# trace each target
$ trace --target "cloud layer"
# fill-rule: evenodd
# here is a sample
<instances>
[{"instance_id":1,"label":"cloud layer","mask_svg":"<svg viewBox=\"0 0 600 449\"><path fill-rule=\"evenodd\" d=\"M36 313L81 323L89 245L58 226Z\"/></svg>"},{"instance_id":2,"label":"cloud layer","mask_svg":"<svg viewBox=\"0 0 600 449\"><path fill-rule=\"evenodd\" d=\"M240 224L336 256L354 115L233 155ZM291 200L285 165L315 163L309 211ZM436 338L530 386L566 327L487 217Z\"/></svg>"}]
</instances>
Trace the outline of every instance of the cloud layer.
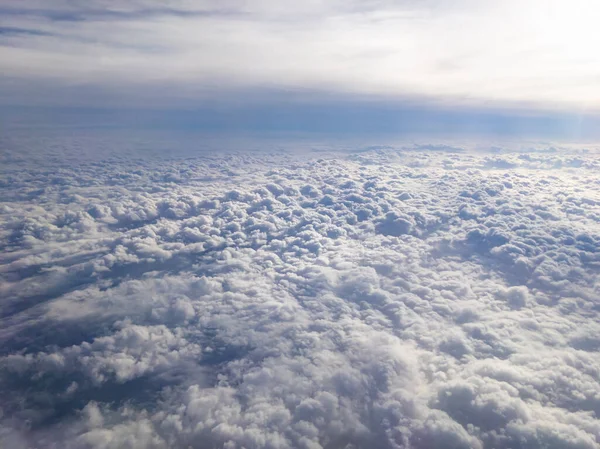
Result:
<instances>
[{"instance_id":1,"label":"cloud layer","mask_svg":"<svg viewBox=\"0 0 600 449\"><path fill-rule=\"evenodd\" d=\"M220 97L225 92L261 89L275 89L426 98L471 105L515 104L546 108L565 107L575 112L599 109L600 101L597 79L600 62L596 52L600 39L595 20L599 8L594 0L506 2L444 1L311 1L300 4L263 0L247 2L235 1L124 1L97 0L86 2L26 0L22 2L0 1L0 57L5 62L1 86L9 103L40 102L78 103L83 93L88 104L101 102L108 92L115 100L125 97L124 103L151 97L160 102L180 104L190 98Z\"/></svg>"},{"instance_id":2,"label":"cloud layer","mask_svg":"<svg viewBox=\"0 0 600 449\"><path fill-rule=\"evenodd\" d=\"M579 151L467 152L453 146L427 145L418 147L374 147L350 153L248 153L184 158L126 157L77 162L65 168L60 159L36 169L18 155L5 159L2 171L0 303L0 441L5 447L130 448L487 448L596 448L600 442L600 348L598 310L598 271L600 267L600 203L596 154Z\"/></svg>"}]
</instances>

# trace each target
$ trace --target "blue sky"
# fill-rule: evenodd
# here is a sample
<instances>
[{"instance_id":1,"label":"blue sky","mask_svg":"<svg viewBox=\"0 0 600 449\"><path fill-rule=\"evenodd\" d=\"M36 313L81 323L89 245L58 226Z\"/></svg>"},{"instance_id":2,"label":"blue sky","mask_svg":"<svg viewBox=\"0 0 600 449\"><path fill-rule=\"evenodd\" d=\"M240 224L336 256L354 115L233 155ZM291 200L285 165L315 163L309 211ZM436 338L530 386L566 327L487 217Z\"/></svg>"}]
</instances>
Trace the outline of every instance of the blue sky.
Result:
<instances>
[{"instance_id":1,"label":"blue sky","mask_svg":"<svg viewBox=\"0 0 600 449\"><path fill-rule=\"evenodd\" d=\"M600 57L597 53L600 35L594 20L599 7L591 0L482 1L337 1L277 2L271 0L218 2L177 0L160 2L154 0L69 2L65 0L13 2L4 0L0 2L0 57L4 63L0 81L0 107L9 110L16 105L37 108L98 108L111 111L134 110L164 111L164 124L181 116L201 127L211 127L211 120L203 120L201 111L215 112L218 121L237 120L245 128L304 128L314 131L339 128L338 122L361 120L359 128L381 130L382 116L392 129L399 120L406 125L420 119L418 129L444 129L446 122L472 123L467 130L483 122L482 129L520 129L527 133L553 135L560 129L564 138L593 138L600 98ZM320 111L318 124L312 124L315 111Z\"/></svg>"}]
</instances>

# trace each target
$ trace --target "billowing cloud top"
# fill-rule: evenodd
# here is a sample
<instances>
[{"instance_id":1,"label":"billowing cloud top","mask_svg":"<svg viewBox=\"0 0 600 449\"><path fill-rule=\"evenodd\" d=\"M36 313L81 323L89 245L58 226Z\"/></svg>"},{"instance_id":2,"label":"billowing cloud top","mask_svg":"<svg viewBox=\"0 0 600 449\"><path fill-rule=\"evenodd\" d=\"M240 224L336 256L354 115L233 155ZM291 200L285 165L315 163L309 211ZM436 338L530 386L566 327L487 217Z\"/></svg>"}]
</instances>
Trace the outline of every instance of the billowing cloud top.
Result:
<instances>
[{"instance_id":1,"label":"billowing cloud top","mask_svg":"<svg viewBox=\"0 0 600 449\"><path fill-rule=\"evenodd\" d=\"M600 106L600 58L596 49L600 46L600 32L596 22L600 9L596 0L509 0L500 2L467 0L337 1L284 2L269 0L241 1L131 0L127 1L95 0L86 2L26 0L17 2L6 0L0 1L0 58L2 62L2 90L12 94L10 101L65 101L66 90L85 87L88 95L95 91L98 99L110 91L115 97L152 95L175 103L184 98L205 98L217 92L251 89L298 89L314 91L403 97L414 96L467 104L525 104L538 107L567 107L573 110L596 109Z\"/></svg>"},{"instance_id":2,"label":"billowing cloud top","mask_svg":"<svg viewBox=\"0 0 600 449\"><path fill-rule=\"evenodd\" d=\"M598 304L600 261L600 204L597 153L545 147L516 152L470 152L450 144L360 148L352 152L253 152L170 157L135 151L113 153L115 145L79 137L69 148L45 138L44 164L35 164L28 153L10 152L2 156L0 178L0 446L8 448L129 449L299 449L596 449L600 443L600 321Z\"/></svg>"}]
</instances>

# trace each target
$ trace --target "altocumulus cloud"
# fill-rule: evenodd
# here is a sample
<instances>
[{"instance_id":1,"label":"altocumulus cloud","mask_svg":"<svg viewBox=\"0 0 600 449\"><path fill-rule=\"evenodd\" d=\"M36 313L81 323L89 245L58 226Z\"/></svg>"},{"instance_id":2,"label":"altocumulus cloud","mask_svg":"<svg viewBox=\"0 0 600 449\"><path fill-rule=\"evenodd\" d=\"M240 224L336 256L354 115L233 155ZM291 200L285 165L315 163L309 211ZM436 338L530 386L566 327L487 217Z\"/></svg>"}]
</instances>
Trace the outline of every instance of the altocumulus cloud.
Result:
<instances>
[{"instance_id":1,"label":"altocumulus cloud","mask_svg":"<svg viewBox=\"0 0 600 449\"><path fill-rule=\"evenodd\" d=\"M6 448L371 448L511 448L592 449L600 445L600 342L598 274L600 267L600 197L597 192L599 163L595 154L575 151L477 153L438 146L374 148L355 153L251 153L189 158L104 159L75 162L67 168L58 161L35 167L17 156L5 158L2 170L0 302L0 443Z\"/></svg>"}]
</instances>

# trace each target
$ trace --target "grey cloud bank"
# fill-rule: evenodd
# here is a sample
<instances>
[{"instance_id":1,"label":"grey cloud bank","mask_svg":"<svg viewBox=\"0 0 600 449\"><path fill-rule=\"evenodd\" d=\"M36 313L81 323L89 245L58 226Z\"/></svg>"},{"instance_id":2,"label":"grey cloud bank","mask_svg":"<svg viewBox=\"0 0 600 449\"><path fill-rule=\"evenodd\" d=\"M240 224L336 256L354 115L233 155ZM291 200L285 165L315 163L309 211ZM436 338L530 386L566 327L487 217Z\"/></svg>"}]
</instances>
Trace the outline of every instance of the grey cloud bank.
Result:
<instances>
[{"instance_id":1,"label":"grey cloud bank","mask_svg":"<svg viewBox=\"0 0 600 449\"><path fill-rule=\"evenodd\" d=\"M265 149L264 145L276 142L283 148L289 148L289 144L303 142L297 149L304 150L307 145L320 141L339 144L347 148L368 147L375 141L404 142L436 139L440 142L471 143L497 141L512 147L534 140L554 141L566 145L597 142L600 137L600 117L562 112L547 112L494 108L461 108L409 99L402 101L331 95L315 92L306 92L302 100L293 92L263 92L259 94L246 92L199 106L181 107L134 107L126 108L110 106L100 108L84 107L0 107L0 122L4 131L0 138L11 149L18 148L36 158L49 153L43 142L49 138L52 148L68 150L73 148L72 142L89 142L91 149L98 150L97 141L102 141L102 147L121 148L136 142L156 147L156 140L175 155L186 148L193 152L213 141L220 151L225 143L238 150ZM77 145L80 153L90 153L86 146Z\"/></svg>"},{"instance_id":2,"label":"grey cloud bank","mask_svg":"<svg viewBox=\"0 0 600 449\"><path fill-rule=\"evenodd\" d=\"M532 147L525 150L472 151L450 144L383 146L343 152L337 150L240 152L162 156L138 149L128 154L99 149L94 157L77 156L77 145L89 149L89 142L74 140L75 149L53 149L47 140L46 165L34 165L28 154L8 152L2 156L0 220L0 443L10 448L364 448L596 448L600 443L600 356L598 290L600 197L598 193L598 149Z\"/></svg>"}]
</instances>

